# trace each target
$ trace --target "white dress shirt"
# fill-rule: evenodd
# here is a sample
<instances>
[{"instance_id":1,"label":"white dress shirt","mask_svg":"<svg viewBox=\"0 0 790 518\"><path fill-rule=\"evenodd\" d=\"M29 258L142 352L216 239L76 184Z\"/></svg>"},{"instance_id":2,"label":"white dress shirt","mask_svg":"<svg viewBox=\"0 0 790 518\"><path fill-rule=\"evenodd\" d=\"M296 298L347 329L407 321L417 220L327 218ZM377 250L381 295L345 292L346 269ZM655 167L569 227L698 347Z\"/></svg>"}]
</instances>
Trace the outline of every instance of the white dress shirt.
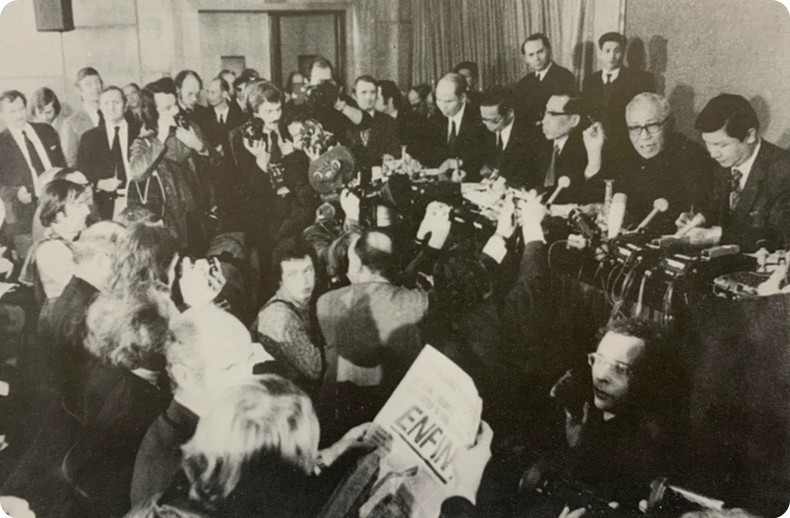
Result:
<instances>
[{"instance_id":1,"label":"white dress shirt","mask_svg":"<svg viewBox=\"0 0 790 518\"><path fill-rule=\"evenodd\" d=\"M741 191L744 189L749 175L760 149L761 145L761 139L760 139L751 156L746 160L739 165L733 167L732 169L737 169L741 173L741 177L739 181Z\"/></svg>"},{"instance_id":2,"label":"white dress shirt","mask_svg":"<svg viewBox=\"0 0 790 518\"><path fill-rule=\"evenodd\" d=\"M214 111L217 122L220 123L227 124L229 111L229 107L227 103L226 103L221 106L223 107L217 106L214 107Z\"/></svg>"},{"instance_id":3,"label":"white dress shirt","mask_svg":"<svg viewBox=\"0 0 790 518\"><path fill-rule=\"evenodd\" d=\"M619 77L620 68L610 71L602 70L602 80L603 84L607 84L615 81ZM609 80L607 83L607 75Z\"/></svg>"},{"instance_id":4,"label":"white dress shirt","mask_svg":"<svg viewBox=\"0 0 790 518\"><path fill-rule=\"evenodd\" d=\"M543 81L544 78L547 73L553 64L553 62L549 62L548 66L542 70L536 72L536 76L538 77L539 81Z\"/></svg>"},{"instance_id":5,"label":"white dress shirt","mask_svg":"<svg viewBox=\"0 0 790 518\"><path fill-rule=\"evenodd\" d=\"M501 140L503 150L507 149L507 147L512 130L514 123L515 118L513 118L509 124L504 128L498 132L499 139Z\"/></svg>"},{"instance_id":6,"label":"white dress shirt","mask_svg":"<svg viewBox=\"0 0 790 518\"><path fill-rule=\"evenodd\" d=\"M27 136L33 144L44 167L45 171L52 167L47 151L42 143L33 127L28 122L21 128L9 128L12 135L23 155L28 165L34 187L35 195L39 197L41 187L39 184L38 177L33 167L29 153L22 132L24 131Z\"/></svg>"},{"instance_id":7,"label":"white dress shirt","mask_svg":"<svg viewBox=\"0 0 790 518\"><path fill-rule=\"evenodd\" d=\"M461 127L461 122L463 118L464 112L466 107L466 103L463 103L461 108L453 117L448 118L447 135L448 140L450 136L452 131L452 123L455 122L456 136L457 137L459 136Z\"/></svg>"}]
</instances>

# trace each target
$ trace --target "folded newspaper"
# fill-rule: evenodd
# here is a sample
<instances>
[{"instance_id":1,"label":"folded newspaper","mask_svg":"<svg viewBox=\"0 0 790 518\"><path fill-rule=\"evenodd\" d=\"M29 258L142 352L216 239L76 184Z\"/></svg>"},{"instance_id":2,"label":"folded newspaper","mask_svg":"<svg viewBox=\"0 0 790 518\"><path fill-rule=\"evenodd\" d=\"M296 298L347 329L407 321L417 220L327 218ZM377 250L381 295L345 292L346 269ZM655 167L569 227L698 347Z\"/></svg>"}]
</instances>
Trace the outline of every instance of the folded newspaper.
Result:
<instances>
[{"instance_id":1,"label":"folded newspaper","mask_svg":"<svg viewBox=\"0 0 790 518\"><path fill-rule=\"evenodd\" d=\"M454 463L455 455L459 449L471 447L475 442L480 425L482 402L472 379L458 366L428 344L422 351L392 395L376 417L368 434L379 447L363 459L352 474L340 485L324 509L322 517L388 517L437 518L442 502L454 494L456 470Z\"/></svg>"}]
</instances>

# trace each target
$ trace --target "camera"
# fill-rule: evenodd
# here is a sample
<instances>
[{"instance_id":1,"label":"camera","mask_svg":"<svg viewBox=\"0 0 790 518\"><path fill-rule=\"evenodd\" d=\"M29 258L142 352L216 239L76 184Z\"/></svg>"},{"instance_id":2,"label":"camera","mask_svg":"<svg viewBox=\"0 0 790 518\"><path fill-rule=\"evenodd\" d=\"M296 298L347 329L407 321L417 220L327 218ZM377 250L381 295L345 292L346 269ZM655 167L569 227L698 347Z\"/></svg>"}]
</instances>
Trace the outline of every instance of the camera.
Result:
<instances>
[{"instance_id":1,"label":"camera","mask_svg":"<svg viewBox=\"0 0 790 518\"><path fill-rule=\"evenodd\" d=\"M243 136L250 146L254 145L260 142L267 142L267 136L264 130L264 122L260 119L254 118L245 124L243 131Z\"/></svg>"},{"instance_id":2,"label":"camera","mask_svg":"<svg viewBox=\"0 0 790 518\"><path fill-rule=\"evenodd\" d=\"M329 80L320 84L309 87L307 93L307 104L312 112L321 111L334 108L339 96L339 89L337 85Z\"/></svg>"},{"instance_id":3,"label":"camera","mask_svg":"<svg viewBox=\"0 0 790 518\"><path fill-rule=\"evenodd\" d=\"M177 113L174 117L174 121L177 127L187 130L191 129L190 128L190 123L188 117L183 113Z\"/></svg>"}]
</instances>

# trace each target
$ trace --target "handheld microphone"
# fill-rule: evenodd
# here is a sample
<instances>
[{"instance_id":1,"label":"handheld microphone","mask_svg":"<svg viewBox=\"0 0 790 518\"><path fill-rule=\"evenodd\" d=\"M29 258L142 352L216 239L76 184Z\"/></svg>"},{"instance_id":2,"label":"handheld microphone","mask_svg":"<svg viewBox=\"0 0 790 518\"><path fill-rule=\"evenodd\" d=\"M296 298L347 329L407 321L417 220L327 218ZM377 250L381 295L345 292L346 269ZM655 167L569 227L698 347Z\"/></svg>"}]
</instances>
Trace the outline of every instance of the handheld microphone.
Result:
<instances>
[{"instance_id":1,"label":"handheld microphone","mask_svg":"<svg viewBox=\"0 0 790 518\"><path fill-rule=\"evenodd\" d=\"M706 220L705 216L701 213L696 213L690 221L688 221L685 225L678 229L674 235L675 238L681 238L694 228L701 226L705 224Z\"/></svg>"},{"instance_id":2,"label":"handheld microphone","mask_svg":"<svg viewBox=\"0 0 790 518\"><path fill-rule=\"evenodd\" d=\"M639 232L645 229L658 213L667 211L669 205L666 199L662 198L657 198L654 202L652 211L648 215L637 227L634 232Z\"/></svg>"},{"instance_id":3,"label":"handheld microphone","mask_svg":"<svg viewBox=\"0 0 790 518\"><path fill-rule=\"evenodd\" d=\"M607 223L607 236L609 240L613 239L619 235L624 219L626 209L627 195L623 193L616 193L613 197L610 205Z\"/></svg>"},{"instance_id":4,"label":"handheld microphone","mask_svg":"<svg viewBox=\"0 0 790 518\"><path fill-rule=\"evenodd\" d=\"M558 179L556 188L555 189L547 201L545 205L551 205L556 198L563 189L569 187L571 183L569 176L563 176Z\"/></svg>"}]
</instances>

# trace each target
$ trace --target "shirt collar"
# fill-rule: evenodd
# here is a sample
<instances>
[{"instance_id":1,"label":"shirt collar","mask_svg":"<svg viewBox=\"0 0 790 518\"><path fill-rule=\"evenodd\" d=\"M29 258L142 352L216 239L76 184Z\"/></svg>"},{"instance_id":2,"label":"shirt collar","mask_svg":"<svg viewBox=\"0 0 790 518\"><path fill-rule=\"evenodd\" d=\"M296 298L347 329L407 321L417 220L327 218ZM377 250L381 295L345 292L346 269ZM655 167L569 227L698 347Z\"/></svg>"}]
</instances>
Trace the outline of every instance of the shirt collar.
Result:
<instances>
[{"instance_id":1,"label":"shirt collar","mask_svg":"<svg viewBox=\"0 0 790 518\"><path fill-rule=\"evenodd\" d=\"M609 75L611 81L615 81L618 77L622 67L618 67L618 68L612 71L602 71L602 81L606 81L606 76Z\"/></svg>"},{"instance_id":2,"label":"shirt collar","mask_svg":"<svg viewBox=\"0 0 790 518\"><path fill-rule=\"evenodd\" d=\"M122 134L127 131L128 125L126 120L122 119L119 123L115 124L109 124L105 125L105 129L109 139L111 143L115 133L115 127L120 127L119 134Z\"/></svg>"},{"instance_id":3,"label":"shirt collar","mask_svg":"<svg viewBox=\"0 0 790 518\"><path fill-rule=\"evenodd\" d=\"M83 108L85 112L88 116L92 122L94 127L98 126L100 121L100 117L98 109L84 105Z\"/></svg>"},{"instance_id":4,"label":"shirt collar","mask_svg":"<svg viewBox=\"0 0 790 518\"><path fill-rule=\"evenodd\" d=\"M507 147L514 123L515 116L508 125L501 130L500 130L499 134L502 141L502 148L504 149Z\"/></svg>"},{"instance_id":5,"label":"shirt collar","mask_svg":"<svg viewBox=\"0 0 790 518\"><path fill-rule=\"evenodd\" d=\"M735 166L731 169L736 169L741 172L742 176L740 180L740 185L744 186L754 164L756 157L760 150L762 141L761 142L761 138L758 143L750 157L738 166Z\"/></svg>"},{"instance_id":6,"label":"shirt collar","mask_svg":"<svg viewBox=\"0 0 790 518\"><path fill-rule=\"evenodd\" d=\"M565 144L566 144L569 137L569 134L567 134L554 140L553 146L558 148L561 153L564 148Z\"/></svg>"},{"instance_id":7,"label":"shirt collar","mask_svg":"<svg viewBox=\"0 0 790 518\"><path fill-rule=\"evenodd\" d=\"M228 113L229 111L229 104L227 103L222 104L224 105L219 106L215 106L214 109L215 115L224 115Z\"/></svg>"},{"instance_id":8,"label":"shirt collar","mask_svg":"<svg viewBox=\"0 0 790 518\"><path fill-rule=\"evenodd\" d=\"M23 131L27 134L28 138L32 138L32 135L36 135L34 128L30 124L26 122L24 126L20 128L13 128L9 127L9 129L15 137L21 139L23 138L22 133Z\"/></svg>"},{"instance_id":9,"label":"shirt collar","mask_svg":"<svg viewBox=\"0 0 790 518\"><path fill-rule=\"evenodd\" d=\"M542 81L545 77L549 70L553 64L553 60L541 71L537 71L536 74L539 80Z\"/></svg>"},{"instance_id":10,"label":"shirt collar","mask_svg":"<svg viewBox=\"0 0 790 518\"><path fill-rule=\"evenodd\" d=\"M451 126L453 120L456 124L456 133L460 132L461 122L462 121L466 106L466 103L463 103L461 109L452 117L448 119L448 133Z\"/></svg>"}]
</instances>

